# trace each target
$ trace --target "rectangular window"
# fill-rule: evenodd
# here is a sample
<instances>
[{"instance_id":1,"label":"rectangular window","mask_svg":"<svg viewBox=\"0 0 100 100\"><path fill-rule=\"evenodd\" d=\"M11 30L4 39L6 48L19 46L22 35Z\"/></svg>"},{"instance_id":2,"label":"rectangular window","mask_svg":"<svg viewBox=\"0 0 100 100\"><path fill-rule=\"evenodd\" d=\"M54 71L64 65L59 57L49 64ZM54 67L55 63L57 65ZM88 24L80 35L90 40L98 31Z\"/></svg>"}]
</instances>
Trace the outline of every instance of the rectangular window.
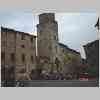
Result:
<instances>
[{"instance_id":1,"label":"rectangular window","mask_svg":"<svg viewBox=\"0 0 100 100\"><path fill-rule=\"evenodd\" d=\"M5 58L5 53L3 52L1 52L1 60L4 60Z\"/></svg>"},{"instance_id":2,"label":"rectangular window","mask_svg":"<svg viewBox=\"0 0 100 100\"><path fill-rule=\"evenodd\" d=\"M34 60L32 55L31 57L31 61L33 64L34 61L32 60Z\"/></svg>"},{"instance_id":3,"label":"rectangular window","mask_svg":"<svg viewBox=\"0 0 100 100\"><path fill-rule=\"evenodd\" d=\"M57 36L55 34L54 39L54 40L58 40Z\"/></svg>"},{"instance_id":4,"label":"rectangular window","mask_svg":"<svg viewBox=\"0 0 100 100\"><path fill-rule=\"evenodd\" d=\"M54 36L54 40L56 40L56 36Z\"/></svg>"},{"instance_id":5,"label":"rectangular window","mask_svg":"<svg viewBox=\"0 0 100 100\"><path fill-rule=\"evenodd\" d=\"M14 62L15 60L15 54L13 53L11 53L11 61Z\"/></svg>"},{"instance_id":6,"label":"rectangular window","mask_svg":"<svg viewBox=\"0 0 100 100\"><path fill-rule=\"evenodd\" d=\"M22 54L22 61L24 64L25 60L25 56L26 55Z\"/></svg>"},{"instance_id":7,"label":"rectangular window","mask_svg":"<svg viewBox=\"0 0 100 100\"><path fill-rule=\"evenodd\" d=\"M23 45L20 46L23 48L25 48L25 46Z\"/></svg>"},{"instance_id":8,"label":"rectangular window","mask_svg":"<svg viewBox=\"0 0 100 100\"><path fill-rule=\"evenodd\" d=\"M50 44L49 47L50 51L52 48Z\"/></svg>"},{"instance_id":9,"label":"rectangular window","mask_svg":"<svg viewBox=\"0 0 100 100\"><path fill-rule=\"evenodd\" d=\"M57 45L56 47L56 54L57 52Z\"/></svg>"},{"instance_id":10,"label":"rectangular window","mask_svg":"<svg viewBox=\"0 0 100 100\"><path fill-rule=\"evenodd\" d=\"M33 37L30 38L31 43L33 43Z\"/></svg>"},{"instance_id":11,"label":"rectangular window","mask_svg":"<svg viewBox=\"0 0 100 100\"><path fill-rule=\"evenodd\" d=\"M63 54L64 53L64 49L62 49Z\"/></svg>"},{"instance_id":12,"label":"rectangular window","mask_svg":"<svg viewBox=\"0 0 100 100\"><path fill-rule=\"evenodd\" d=\"M22 33L21 38L23 41L25 38L25 37L24 33Z\"/></svg>"},{"instance_id":13,"label":"rectangular window","mask_svg":"<svg viewBox=\"0 0 100 100\"><path fill-rule=\"evenodd\" d=\"M18 72L21 73L25 73L27 71L25 70L27 69L23 68Z\"/></svg>"}]
</instances>

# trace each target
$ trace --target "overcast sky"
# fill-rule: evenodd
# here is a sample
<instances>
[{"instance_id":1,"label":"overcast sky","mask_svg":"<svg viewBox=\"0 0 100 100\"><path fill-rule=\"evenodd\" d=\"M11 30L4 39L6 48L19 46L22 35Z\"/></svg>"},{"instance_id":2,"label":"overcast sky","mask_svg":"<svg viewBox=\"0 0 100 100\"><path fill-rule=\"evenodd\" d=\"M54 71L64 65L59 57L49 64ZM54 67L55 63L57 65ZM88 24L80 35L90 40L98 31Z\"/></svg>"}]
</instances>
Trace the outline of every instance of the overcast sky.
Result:
<instances>
[{"instance_id":1,"label":"overcast sky","mask_svg":"<svg viewBox=\"0 0 100 100\"><path fill-rule=\"evenodd\" d=\"M82 52L82 56L84 57L85 56L84 53L82 46L83 45L96 39L97 37L97 31L95 27L94 26L96 23L98 17L96 13L92 12L87 12L89 13L57 13L55 16L55 17L58 22L58 29L59 37L59 41L63 43L71 48L76 50ZM36 24L38 23L38 19L37 14L35 15L31 12L0 12L0 25L10 28L13 28L17 30L26 32L30 32L31 34L36 33Z\"/></svg>"}]
</instances>

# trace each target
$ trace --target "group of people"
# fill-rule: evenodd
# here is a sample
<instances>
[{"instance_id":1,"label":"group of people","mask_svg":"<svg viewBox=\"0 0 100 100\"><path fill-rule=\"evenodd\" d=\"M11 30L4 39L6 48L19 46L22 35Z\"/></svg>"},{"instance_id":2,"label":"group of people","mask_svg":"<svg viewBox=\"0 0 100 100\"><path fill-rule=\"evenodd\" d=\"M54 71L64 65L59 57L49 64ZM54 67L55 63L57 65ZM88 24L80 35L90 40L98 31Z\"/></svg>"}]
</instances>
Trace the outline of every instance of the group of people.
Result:
<instances>
[{"instance_id":1,"label":"group of people","mask_svg":"<svg viewBox=\"0 0 100 100\"><path fill-rule=\"evenodd\" d=\"M59 72L51 73L39 73L36 71L32 71L31 75L30 73L31 80L71 80L75 79L75 74L69 73L63 74ZM76 77L77 79L77 76Z\"/></svg>"}]
</instances>

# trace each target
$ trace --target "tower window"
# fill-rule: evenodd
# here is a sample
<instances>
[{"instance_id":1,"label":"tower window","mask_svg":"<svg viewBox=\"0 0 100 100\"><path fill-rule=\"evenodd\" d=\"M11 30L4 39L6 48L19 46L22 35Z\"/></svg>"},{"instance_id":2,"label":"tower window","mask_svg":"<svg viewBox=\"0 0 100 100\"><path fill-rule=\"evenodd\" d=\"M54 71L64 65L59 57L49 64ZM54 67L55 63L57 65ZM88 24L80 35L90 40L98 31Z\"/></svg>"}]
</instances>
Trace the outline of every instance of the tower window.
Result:
<instances>
[{"instance_id":1,"label":"tower window","mask_svg":"<svg viewBox=\"0 0 100 100\"><path fill-rule=\"evenodd\" d=\"M57 52L57 45L56 47L56 54Z\"/></svg>"},{"instance_id":2,"label":"tower window","mask_svg":"<svg viewBox=\"0 0 100 100\"><path fill-rule=\"evenodd\" d=\"M24 64L25 60L25 56L26 55L22 54L22 61Z\"/></svg>"},{"instance_id":3,"label":"tower window","mask_svg":"<svg viewBox=\"0 0 100 100\"><path fill-rule=\"evenodd\" d=\"M55 40L58 40L56 34L54 37Z\"/></svg>"}]
</instances>

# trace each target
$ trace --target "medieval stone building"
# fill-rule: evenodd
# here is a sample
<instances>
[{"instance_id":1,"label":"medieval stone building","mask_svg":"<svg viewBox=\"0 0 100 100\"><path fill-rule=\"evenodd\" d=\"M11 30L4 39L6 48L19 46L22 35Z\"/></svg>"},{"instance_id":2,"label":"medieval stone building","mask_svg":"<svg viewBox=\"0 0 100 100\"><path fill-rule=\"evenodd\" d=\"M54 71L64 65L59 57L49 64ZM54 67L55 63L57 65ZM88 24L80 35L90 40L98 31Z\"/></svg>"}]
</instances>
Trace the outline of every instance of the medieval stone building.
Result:
<instances>
[{"instance_id":1,"label":"medieval stone building","mask_svg":"<svg viewBox=\"0 0 100 100\"><path fill-rule=\"evenodd\" d=\"M23 78L25 78L24 80L29 80L29 74L31 71L31 70L35 68L36 50L36 36L34 36L24 32L20 32L15 30L2 27L1 28L1 74L2 72L1 76L2 80L23 80Z\"/></svg>"},{"instance_id":2,"label":"medieval stone building","mask_svg":"<svg viewBox=\"0 0 100 100\"><path fill-rule=\"evenodd\" d=\"M81 63L81 58L80 53L76 51L61 43L59 43L59 52L58 56L59 54L59 59L61 63L61 68L62 66L61 70L62 68L62 73L67 74L67 73L76 74L80 72L80 67L79 67Z\"/></svg>"},{"instance_id":3,"label":"medieval stone building","mask_svg":"<svg viewBox=\"0 0 100 100\"><path fill-rule=\"evenodd\" d=\"M51 67L54 67L55 61L56 57L57 59L58 49L57 51L58 47L58 25L56 20L55 22L55 18L54 13L42 13L44 14L40 14L39 17L39 24L37 26L37 38L38 36L37 41L38 53L38 57L39 55L41 66L43 63L44 68L42 69L47 70L48 70L49 73L51 71L51 69L53 70Z\"/></svg>"},{"instance_id":4,"label":"medieval stone building","mask_svg":"<svg viewBox=\"0 0 100 100\"><path fill-rule=\"evenodd\" d=\"M85 50L86 56L86 61L88 64L90 68L95 68L96 70L97 76L99 79L99 40L94 40L96 41L93 41L83 46Z\"/></svg>"},{"instance_id":5,"label":"medieval stone building","mask_svg":"<svg viewBox=\"0 0 100 100\"><path fill-rule=\"evenodd\" d=\"M95 41L89 43L83 46L85 50L86 56L87 61L90 66L94 66L98 67L99 65L99 40L95 40Z\"/></svg>"},{"instance_id":6,"label":"medieval stone building","mask_svg":"<svg viewBox=\"0 0 100 100\"><path fill-rule=\"evenodd\" d=\"M38 49L38 55L40 59L40 63L42 63L39 65L43 65L42 68L44 70L47 72L55 72L64 73L62 74L67 73L73 73L78 71L77 68L77 67L81 62L81 57L79 52L76 52L76 51L69 48L63 44L59 43L58 34L58 24L56 20L55 22L55 17L54 13L44 13L39 15L39 24L37 26L37 31L38 43L37 41ZM75 58L73 62L71 61L69 64L67 60L65 62L65 56L67 55L71 55L71 57L73 56Z\"/></svg>"},{"instance_id":7,"label":"medieval stone building","mask_svg":"<svg viewBox=\"0 0 100 100\"><path fill-rule=\"evenodd\" d=\"M20 32L15 30L2 27L1 28L1 60L2 58L1 64L2 80L30 80L30 78L29 76L32 70L37 69L38 66L42 71L44 74L44 72L49 73L54 73L56 72L64 74L69 73L74 73L78 71L78 66L81 60L81 58L80 53L75 51L60 43L59 44L58 33L58 24L56 20L55 21L55 17L54 13L44 13L39 15L39 23L37 26L37 50L36 47L36 36L34 36L24 32ZM37 58L36 55L36 49L37 51Z\"/></svg>"}]
</instances>

